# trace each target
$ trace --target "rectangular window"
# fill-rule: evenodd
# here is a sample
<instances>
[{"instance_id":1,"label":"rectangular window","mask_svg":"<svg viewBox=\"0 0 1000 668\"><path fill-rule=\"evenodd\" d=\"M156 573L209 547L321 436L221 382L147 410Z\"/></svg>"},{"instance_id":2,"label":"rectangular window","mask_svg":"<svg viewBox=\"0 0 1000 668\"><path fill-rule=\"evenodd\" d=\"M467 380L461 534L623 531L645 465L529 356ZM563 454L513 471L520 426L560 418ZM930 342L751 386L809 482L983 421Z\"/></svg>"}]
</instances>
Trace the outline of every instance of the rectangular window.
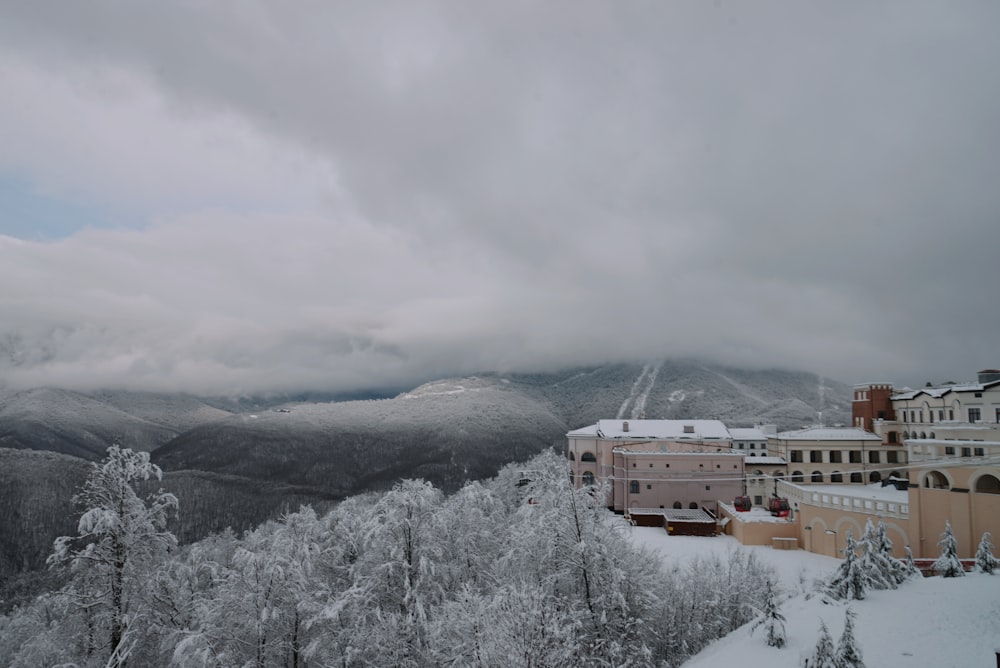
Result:
<instances>
[{"instance_id":1,"label":"rectangular window","mask_svg":"<svg viewBox=\"0 0 1000 668\"><path fill-rule=\"evenodd\" d=\"M876 463L876 464L880 462L880 453L877 451L869 451L869 463Z\"/></svg>"},{"instance_id":2,"label":"rectangular window","mask_svg":"<svg viewBox=\"0 0 1000 668\"><path fill-rule=\"evenodd\" d=\"M862 458L861 451L850 451L849 455L849 459L850 463L862 463Z\"/></svg>"},{"instance_id":3,"label":"rectangular window","mask_svg":"<svg viewBox=\"0 0 1000 668\"><path fill-rule=\"evenodd\" d=\"M944 450L946 455L954 455L955 453L955 448L952 446L946 446Z\"/></svg>"},{"instance_id":4,"label":"rectangular window","mask_svg":"<svg viewBox=\"0 0 1000 668\"><path fill-rule=\"evenodd\" d=\"M981 409L977 407L975 408L970 407L968 410L969 422L972 423L980 422L982 419L981 413Z\"/></svg>"},{"instance_id":5,"label":"rectangular window","mask_svg":"<svg viewBox=\"0 0 1000 668\"><path fill-rule=\"evenodd\" d=\"M762 496L758 495L754 497L754 504L760 506L762 505Z\"/></svg>"},{"instance_id":6,"label":"rectangular window","mask_svg":"<svg viewBox=\"0 0 1000 668\"><path fill-rule=\"evenodd\" d=\"M954 411L953 409L949 409L948 413L949 417L949 421L953 421L954 419Z\"/></svg>"},{"instance_id":7,"label":"rectangular window","mask_svg":"<svg viewBox=\"0 0 1000 668\"><path fill-rule=\"evenodd\" d=\"M791 458L791 462L795 463L799 463L803 462L802 451L800 450L792 450L790 453Z\"/></svg>"},{"instance_id":8,"label":"rectangular window","mask_svg":"<svg viewBox=\"0 0 1000 668\"><path fill-rule=\"evenodd\" d=\"M921 423L923 423L924 419L923 410L920 410L918 413L918 421Z\"/></svg>"},{"instance_id":9,"label":"rectangular window","mask_svg":"<svg viewBox=\"0 0 1000 668\"><path fill-rule=\"evenodd\" d=\"M943 421L944 419L944 410L942 409L938 411L938 417L939 421Z\"/></svg>"},{"instance_id":10,"label":"rectangular window","mask_svg":"<svg viewBox=\"0 0 1000 668\"><path fill-rule=\"evenodd\" d=\"M889 431L887 437L888 435L888 443L895 443L899 442L897 441L898 435L897 437L897 432L893 431Z\"/></svg>"},{"instance_id":11,"label":"rectangular window","mask_svg":"<svg viewBox=\"0 0 1000 668\"><path fill-rule=\"evenodd\" d=\"M974 452L975 456L980 457L984 456L984 448L974 448Z\"/></svg>"},{"instance_id":12,"label":"rectangular window","mask_svg":"<svg viewBox=\"0 0 1000 668\"><path fill-rule=\"evenodd\" d=\"M1000 408L996 408L995 411L995 420L999 425L1000 423Z\"/></svg>"},{"instance_id":13,"label":"rectangular window","mask_svg":"<svg viewBox=\"0 0 1000 668\"><path fill-rule=\"evenodd\" d=\"M888 451L887 454L887 463L891 463L893 464L898 463L898 452L894 451Z\"/></svg>"},{"instance_id":14,"label":"rectangular window","mask_svg":"<svg viewBox=\"0 0 1000 668\"><path fill-rule=\"evenodd\" d=\"M971 448L967 447L963 447L961 450L961 456L964 457L971 457L972 453L972 452Z\"/></svg>"},{"instance_id":15,"label":"rectangular window","mask_svg":"<svg viewBox=\"0 0 1000 668\"><path fill-rule=\"evenodd\" d=\"M829 452L830 463L842 463L842 455L841 451L833 450Z\"/></svg>"},{"instance_id":16,"label":"rectangular window","mask_svg":"<svg viewBox=\"0 0 1000 668\"><path fill-rule=\"evenodd\" d=\"M810 463L822 463L822 451L816 450L810 450Z\"/></svg>"},{"instance_id":17,"label":"rectangular window","mask_svg":"<svg viewBox=\"0 0 1000 668\"><path fill-rule=\"evenodd\" d=\"M630 481L629 490L631 494L636 494L640 493L640 483L637 481Z\"/></svg>"}]
</instances>

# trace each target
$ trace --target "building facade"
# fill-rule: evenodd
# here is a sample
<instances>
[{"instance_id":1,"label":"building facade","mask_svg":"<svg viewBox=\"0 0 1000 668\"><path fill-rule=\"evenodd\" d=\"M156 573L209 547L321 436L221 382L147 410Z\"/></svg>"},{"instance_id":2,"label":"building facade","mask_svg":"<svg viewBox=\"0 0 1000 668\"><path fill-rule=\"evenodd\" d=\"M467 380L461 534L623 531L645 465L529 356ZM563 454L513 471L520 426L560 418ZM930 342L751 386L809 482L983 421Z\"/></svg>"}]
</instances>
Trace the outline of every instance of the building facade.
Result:
<instances>
[{"instance_id":1,"label":"building facade","mask_svg":"<svg viewBox=\"0 0 1000 668\"><path fill-rule=\"evenodd\" d=\"M744 453L733 449L731 435L723 423L715 420L602 420L595 424L567 433L570 474L576 485L604 485L607 495L607 506L618 512L627 512L628 508L704 509L716 512L717 499L731 499L744 493Z\"/></svg>"},{"instance_id":2,"label":"building facade","mask_svg":"<svg viewBox=\"0 0 1000 668\"><path fill-rule=\"evenodd\" d=\"M857 427L811 427L805 429L778 433L768 439L769 454L787 461L786 477L793 483L867 483L879 482L888 477L905 478L907 458L907 452L902 443L885 443L880 436Z\"/></svg>"}]
</instances>

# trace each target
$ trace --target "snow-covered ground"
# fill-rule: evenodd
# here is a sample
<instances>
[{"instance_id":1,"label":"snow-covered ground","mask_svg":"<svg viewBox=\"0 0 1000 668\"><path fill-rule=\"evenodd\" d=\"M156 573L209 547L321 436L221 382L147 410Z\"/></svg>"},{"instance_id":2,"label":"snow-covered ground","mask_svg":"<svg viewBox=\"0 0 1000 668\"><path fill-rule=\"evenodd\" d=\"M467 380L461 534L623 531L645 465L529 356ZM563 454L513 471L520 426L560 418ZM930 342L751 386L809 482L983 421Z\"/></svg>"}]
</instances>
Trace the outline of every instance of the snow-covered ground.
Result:
<instances>
[{"instance_id":1,"label":"snow-covered ground","mask_svg":"<svg viewBox=\"0 0 1000 668\"><path fill-rule=\"evenodd\" d=\"M996 666L995 651L1000 650L1000 577L971 573L962 579L924 578L905 583L896 591L870 591L867 599L849 604L856 614L856 638L869 668L967 668ZM687 668L715 668L723 665L744 668L799 668L803 657L815 647L821 620L826 622L836 644L842 631L847 603L827 602L822 595L807 596L815 579L827 577L837 567L838 560L802 551L775 550L769 547L744 547L775 568L787 599L780 608L786 619L787 646L779 650L765 645L762 629L751 635L747 626L714 643L683 665ZM725 536L709 538L669 536L662 529L633 527L626 529L634 542L662 555L665 561L690 559L695 556L726 552L741 547L735 539Z\"/></svg>"}]
</instances>

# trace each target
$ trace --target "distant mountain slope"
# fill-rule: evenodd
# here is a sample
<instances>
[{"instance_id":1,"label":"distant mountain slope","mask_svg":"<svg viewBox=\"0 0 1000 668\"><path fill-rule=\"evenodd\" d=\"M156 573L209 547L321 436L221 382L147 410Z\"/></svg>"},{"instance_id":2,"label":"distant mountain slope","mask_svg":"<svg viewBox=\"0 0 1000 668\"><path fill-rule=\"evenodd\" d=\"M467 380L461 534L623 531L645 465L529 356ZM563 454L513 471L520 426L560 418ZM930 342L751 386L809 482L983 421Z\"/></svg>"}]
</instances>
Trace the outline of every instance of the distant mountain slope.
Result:
<instances>
[{"instance_id":1,"label":"distant mountain slope","mask_svg":"<svg viewBox=\"0 0 1000 668\"><path fill-rule=\"evenodd\" d=\"M814 374L782 371L749 371L682 360L642 365L610 365L550 374L496 374L431 382L389 400L286 405L286 412L264 411L194 428L153 453L154 460L166 469L198 469L317 487L342 496L383 487L402 477L424 477L449 490L467 480L491 475L504 463L525 459L546 447L562 445L565 431L609 417L716 418L736 427L764 420L788 429L815 423L820 410L828 422L846 422L850 418L845 408L850 390L842 384L823 382Z\"/></svg>"},{"instance_id":2,"label":"distant mountain slope","mask_svg":"<svg viewBox=\"0 0 1000 668\"><path fill-rule=\"evenodd\" d=\"M502 379L471 378L427 384L391 400L289 405L288 412L265 411L195 428L154 452L153 460L166 469L199 469L312 486L340 495L382 488L403 477L424 477L450 489L467 480L491 475L504 463L525 459L558 441L569 428L549 408L513 388Z\"/></svg>"},{"instance_id":3,"label":"distant mountain slope","mask_svg":"<svg viewBox=\"0 0 1000 668\"><path fill-rule=\"evenodd\" d=\"M101 458L110 444L117 443L136 450L152 450L191 428L230 415L225 411L210 406L198 399L182 395L160 395L144 393L104 392L89 394L59 389L42 388L17 392L0 393L0 447L24 449L48 450L93 460Z\"/></svg>"},{"instance_id":4,"label":"distant mountain slope","mask_svg":"<svg viewBox=\"0 0 1000 668\"><path fill-rule=\"evenodd\" d=\"M694 360L666 360L644 364L617 364L571 370L557 374L513 374L504 377L524 392L545 401L560 418L575 427L593 423L602 418L637 418L641 416L663 419L706 418L720 419L729 426L750 426L758 422L773 423L783 430L816 423L821 417L825 424L850 423L851 388L842 383L821 378L811 373L781 370L753 370L733 368Z\"/></svg>"}]
</instances>

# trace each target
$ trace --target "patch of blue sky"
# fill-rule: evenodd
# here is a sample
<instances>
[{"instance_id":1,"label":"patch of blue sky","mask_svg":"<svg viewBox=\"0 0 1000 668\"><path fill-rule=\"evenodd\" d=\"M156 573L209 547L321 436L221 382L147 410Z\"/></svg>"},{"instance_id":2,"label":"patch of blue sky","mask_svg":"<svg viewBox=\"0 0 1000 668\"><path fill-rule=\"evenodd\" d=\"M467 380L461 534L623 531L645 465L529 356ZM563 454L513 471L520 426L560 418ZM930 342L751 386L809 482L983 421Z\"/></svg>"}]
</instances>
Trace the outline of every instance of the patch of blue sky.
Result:
<instances>
[{"instance_id":1,"label":"patch of blue sky","mask_svg":"<svg viewBox=\"0 0 1000 668\"><path fill-rule=\"evenodd\" d=\"M41 191L28 180L8 172L0 171L0 234L29 241L47 241L69 237L83 228L118 227L125 226L129 222L106 206L79 198L50 195Z\"/></svg>"}]
</instances>

